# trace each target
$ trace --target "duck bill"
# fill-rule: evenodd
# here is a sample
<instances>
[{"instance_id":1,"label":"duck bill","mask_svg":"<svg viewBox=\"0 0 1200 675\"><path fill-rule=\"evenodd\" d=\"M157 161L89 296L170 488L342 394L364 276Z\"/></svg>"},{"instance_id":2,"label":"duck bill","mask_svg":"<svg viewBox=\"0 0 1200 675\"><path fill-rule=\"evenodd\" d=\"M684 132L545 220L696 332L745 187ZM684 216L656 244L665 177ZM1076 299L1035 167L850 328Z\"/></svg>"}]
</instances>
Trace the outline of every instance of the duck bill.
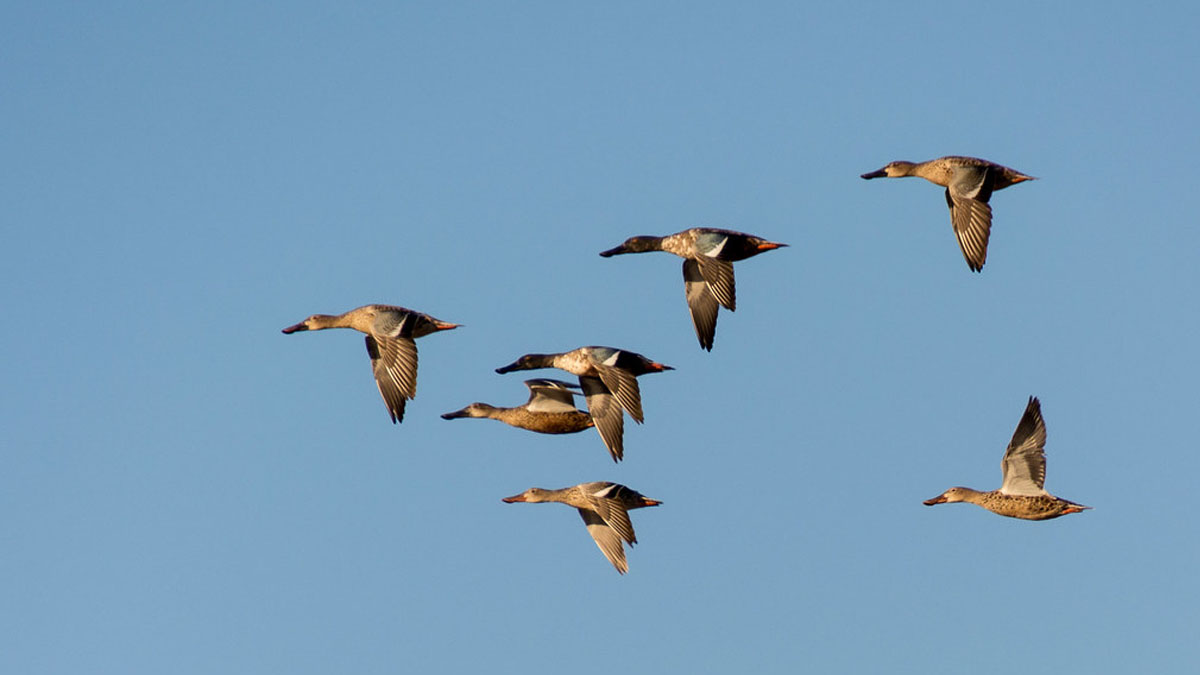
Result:
<instances>
[{"instance_id":1,"label":"duck bill","mask_svg":"<svg viewBox=\"0 0 1200 675\"><path fill-rule=\"evenodd\" d=\"M881 169L873 172L862 174L861 177L863 179L872 179L876 178L887 177L887 173L886 170L881 168Z\"/></svg>"},{"instance_id":2,"label":"duck bill","mask_svg":"<svg viewBox=\"0 0 1200 675\"><path fill-rule=\"evenodd\" d=\"M924 501L923 504L930 506L948 502L946 497L944 494L937 497L929 499Z\"/></svg>"},{"instance_id":3,"label":"duck bill","mask_svg":"<svg viewBox=\"0 0 1200 675\"><path fill-rule=\"evenodd\" d=\"M783 243L771 242L763 242L758 245L757 249L761 251L766 251L773 250L784 247L788 247L788 245Z\"/></svg>"},{"instance_id":4,"label":"duck bill","mask_svg":"<svg viewBox=\"0 0 1200 675\"><path fill-rule=\"evenodd\" d=\"M302 322L282 329L282 333L287 334L291 334L296 332L309 330L307 325Z\"/></svg>"},{"instance_id":5,"label":"duck bill","mask_svg":"<svg viewBox=\"0 0 1200 675\"><path fill-rule=\"evenodd\" d=\"M467 407L459 410L442 414L440 418L448 420L460 418L464 418L469 416Z\"/></svg>"},{"instance_id":6,"label":"duck bill","mask_svg":"<svg viewBox=\"0 0 1200 675\"><path fill-rule=\"evenodd\" d=\"M524 493L509 497L502 498L502 502L509 503L525 502L526 500Z\"/></svg>"},{"instance_id":7,"label":"duck bill","mask_svg":"<svg viewBox=\"0 0 1200 675\"><path fill-rule=\"evenodd\" d=\"M434 325L438 331L455 329L462 326L462 324L458 324L439 321L434 320Z\"/></svg>"},{"instance_id":8,"label":"duck bill","mask_svg":"<svg viewBox=\"0 0 1200 675\"><path fill-rule=\"evenodd\" d=\"M643 498L642 507L649 507L661 505L663 502L656 500L648 498Z\"/></svg>"},{"instance_id":9,"label":"duck bill","mask_svg":"<svg viewBox=\"0 0 1200 675\"><path fill-rule=\"evenodd\" d=\"M517 361L505 366L496 369L495 371L499 374L503 374L521 369L519 366L519 361Z\"/></svg>"},{"instance_id":10,"label":"duck bill","mask_svg":"<svg viewBox=\"0 0 1200 675\"><path fill-rule=\"evenodd\" d=\"M623 254L629 252L625 249L624 245L620 245L611 249L606 250L599 253L600 257L611 257L615 255Z\"/></svg>"}]
</instances>

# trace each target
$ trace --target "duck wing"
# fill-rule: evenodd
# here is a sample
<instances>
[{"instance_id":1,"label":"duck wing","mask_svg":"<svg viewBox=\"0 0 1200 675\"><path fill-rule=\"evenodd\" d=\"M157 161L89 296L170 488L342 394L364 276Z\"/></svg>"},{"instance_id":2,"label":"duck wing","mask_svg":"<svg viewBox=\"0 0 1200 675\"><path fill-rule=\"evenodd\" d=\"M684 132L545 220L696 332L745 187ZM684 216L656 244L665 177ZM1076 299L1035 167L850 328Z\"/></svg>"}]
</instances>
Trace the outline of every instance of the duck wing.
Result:
<instances>
[{"instance_id":1,"label":"duck wing","mask_svg":"<svg viewBox=\"0 0 1200 675\"><path fill-rule=\"evenodd\" d=\"M577 412L574 402L574 392L567 388L567 384L557 380L547 379L531 379L524 382L531 393L525 407L531 412L552 413Z\"/></svg>"},{"instance_id":2,"label":"duck wing","mask_svg":"<svg viewBox=\"0 0 1200 675\"><path fill-rule=\"evenodd\" d=\"M967 263L972 271L980 272L986 260L992 217L992 211L988 201L991 195L993 182L988 168L983 166L961 166L955 168L945 192L946 201L950 209L952 224L956 237Z\"/></svg>"},{"instance_id":3,"label":"duck wing","mask_svg":"<svg viewBox=\"0 0 1200 675\"><path fill-rule=\"evenodd\" d=\"M623 412L620 404L599 377L581 376L579 378L593 422L603 441L613 458L614 462L619 462L623 457Z\"/></svg>"},{"instance_id":4,"label":"duck wing","mask_svg":"<svg viewBox=\"0 0 1200 675\"><path fill-rule=\"evenodd\" d=\"M619 484L604 482L595 482L580 486L589 500L591 509L626 542L632 545L638 543L633 529L623 497L628 489Z\"/></svg>"},{"instance_id":5,"label":"duck wing","mask_svg":"<svg viewBox=\"0 0 1200 675\"><path fill-rule=\"evenodd\" d=\"M599 364L595 364L595 368L601 381L616 398L635 421L640 424L645 422L640 399L640 389L635 376L627 370L619 367Z\"/></svg>"},{"instance_id":6,"label":"duck wing","mask_svg":"<svg viewBox=\"0 0 1200 675\"><path fill-rule=\"evenodd\" d=\"M599 514L594 511L584 508L577 508L579 513L585 524L589 533L603 554L616 569L622 575L628 571L628 566L621 536L601 518Z\"/></svg>"},{"instance_id":7,"label":"duck wing","mask_svg":"<svg viewBox=\"0 0 1200 675\"><path fill-rule=\"evenodd\" d=\"M415 342L409 338L387 338L368 334L365 339L367 352L371 360L373 374L378 388L394 424L403 420L406 399L415 398L418 357Z\"/></svg>"},{"instance_id":8,"label":"duck wing","mask_svg":"<svg viewBox=\"0 0 1200 675\"><path fill-rule=\"evenodd\" d=\"M708 285L710 291L720 305L731 311L736 311L736 293L733 263L713 257L701 255L691 259L696 261L700 274Z\"/></svg>"},{"instance_id":9,"label":"duck wing","mask_svg":"<svg viewBox=\"0 0 1200 675\"><path fill-rule=\"evenodd\" d=\"M713 345L719 307L718 301L709 289L709 285L701 274L699 263L693 259L685 259L683 263L683 275L685 283L685 292L688 306L696 334L702 347L706 350L711 351Z\"/></svg>"},{"instance_id":10,"label":"duck wing","mask_svg":"<svg viewBox=\"0 0 1200 675\"><path fill-rule=\"evenodd\" d=\"M1040 407L1040 401L1035 397L1030 397L1028 405L1007 449L1002 464L1003 481L999 492L1010 495L1047 495L1044 489L1046 466L1044 447L1046 439L1046 430Z\"/></svg>"}]
</instances>

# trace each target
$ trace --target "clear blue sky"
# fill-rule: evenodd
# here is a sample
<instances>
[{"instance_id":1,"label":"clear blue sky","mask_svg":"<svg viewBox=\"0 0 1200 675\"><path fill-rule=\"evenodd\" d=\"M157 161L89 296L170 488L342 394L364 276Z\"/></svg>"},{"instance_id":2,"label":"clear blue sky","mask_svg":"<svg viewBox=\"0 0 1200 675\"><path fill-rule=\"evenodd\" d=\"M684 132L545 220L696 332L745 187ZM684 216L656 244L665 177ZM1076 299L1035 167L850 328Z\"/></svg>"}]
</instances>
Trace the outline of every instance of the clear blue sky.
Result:
<instances>
[{"instance_id":1,"label":"clear blue sky","mask_svg":"<svg viewBox=\"0 0 1200 675\"><path fill-rule=\"evenodd\" d=\"M544 668L581 672L934 672L965 664L975 672L1083 673L1178 672L1198 663L1200 543L1191 504L1199 463L1195 163L1200 151L1199 20L1194 3L866 4L824 9L797 3L164 3L10 3L0 10L0 167L3 334L0 478L0 671L8 673L505 673ZM647 424L626 426L626 462L614 466L595 432L549 438L482 421L438 418L474 400L510 406L524 401L523 375L492 372L527 351L564 351L587 343L627 347L678 369L641 379ZM722 313L712 354L698 348L684 303L678 258L662 254L602 259L596 254L635 234L664 234L697 225L735 228L792 245L738 265L739 311ZM361 336L345 330L285 336L278 331L314 312L337 313L372 301L410 306L466 327L421 339L419 395L394 427L372 382ZM866 182L857 177L895 159L921 160L948 154L981 156L1041 178L997 193L990 256L982 274L970 274L955 243L941 189L918 179ZM1001 455L1031 393L1041 398L1049 432L1048 490L1096 509L1045 523L1006 520L969 505L921 506L950 485L998 488ZM620 481L666 504L632 514L640 541L622 578L603 559L574 513L559 505L503 505L501 496L593 480Z\"/></svg>"}]
</instances>

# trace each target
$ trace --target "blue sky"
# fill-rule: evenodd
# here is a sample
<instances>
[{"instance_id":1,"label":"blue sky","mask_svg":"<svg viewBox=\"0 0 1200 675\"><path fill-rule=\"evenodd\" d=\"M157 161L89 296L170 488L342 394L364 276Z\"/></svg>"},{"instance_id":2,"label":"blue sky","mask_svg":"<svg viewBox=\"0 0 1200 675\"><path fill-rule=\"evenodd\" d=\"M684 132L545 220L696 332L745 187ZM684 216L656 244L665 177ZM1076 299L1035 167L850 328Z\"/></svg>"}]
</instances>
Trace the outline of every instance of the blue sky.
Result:
<instances>
[{"instance_id":1,"label":"blue sky","mask_svg":"<svg viewBox=\"0 0 1200 675\"><path fill-rule=\"evenodd\" d=\"M533 667L589 672L919 672L966 664L976 672L1174 672L1196 663L1200 550L1188 504L1197 471L1197 269L1192 166L1198 153L1197 8L1187 3L971 6L876 3L817 9L791 3L452 3L100 4L46 2L0 9L3 300L0 515L0 671L18 673L512 672ZM527 351L564 351L587 343L626 347L678 369L641 379L646 425L626 424L626 461L614 466L596 433L544 437L485 421L438 418L475 400L510 406L524 401L523 375L492 372ZM597 253L634 234L664 234L695 226L732 227L792 246L738 264L738 312L721 314L713 353L699 349L687 316L677 258L662 254L601 259ZM389 424L359 337L346 330L283 336L280 329L316 312L335 313L373 302L405 305L466 326L422 339L419 390L401 426ZM993 195L994 227L986 269L970 274L957 249L940 189L918 179L864 182L857 177L895 159L922 160L948 154L979 155L1041 178ZM1000 458L1030 394L1040 396L1048 428L1048 490L1096 509L1041 524L1001 518L969 505L921 506L950 485L998 488ZM594 480L620 481L666 504L632 514L640 541L623 578L610 567L567 507L502 504L501 496Z\"/></svg>"}]
</instances>

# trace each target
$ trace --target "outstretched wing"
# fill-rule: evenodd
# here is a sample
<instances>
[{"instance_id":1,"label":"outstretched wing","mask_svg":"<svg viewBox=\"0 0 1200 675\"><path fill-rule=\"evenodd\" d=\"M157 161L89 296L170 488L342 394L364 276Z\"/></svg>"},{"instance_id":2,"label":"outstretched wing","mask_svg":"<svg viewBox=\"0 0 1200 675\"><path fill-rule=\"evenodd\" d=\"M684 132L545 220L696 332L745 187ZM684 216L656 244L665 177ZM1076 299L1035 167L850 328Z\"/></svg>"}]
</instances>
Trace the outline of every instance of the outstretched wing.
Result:
<instances>
[{"instance_id":1,"label":"outstretched wing","mask_svg":"<svg viewBox=\"0 0 1200 675\"><path fill-rule=\"evenodd\" d=\"M1039 400L1035 397L1030 397L1026 410L1007 449L1002 463L1003 481L999 492L1012 495L1046 495L1044 488L1046 461L1044 450L1046 435L1045 423L1041 413Z\"/></svg>"},{"instance_id":2,"label":"outstretched wing","mask_svg":"<svg viewBox=\"0 0 1200 675\"><path fill-rule=\"evenodd\" d=\"M418 357L415 342L408 338L389 338L367 335L365 339L367 351L370 356L374 378L394 424L402 421L406 399L414 398L416 393L416 380Z\"/></svg>"},{"instance_id":3,"label":"outstretched wing","mask_svg":"<svg viewBox=\"0 0 1200 675\"><path fill-rule=\"evenodd\" d=\"M623 413L621 405L598 377L582 376L579 378L594 425L613 458L614 462L619 462L623 457Z\"/></svg>"},{"instance_id":4,"label":"outstretched wing","mask_svg":"<svg viewBox=\"0 0 1200 675\"><path fill-rule=\"evenodd\" d=\"M637 423L643 423L644 419L640 398L640 389L635 376L631 373L619 367L596 364L595 368L602 382L616 398L624 408Z\"/></svg>"},{"instance_id":5,"label":"outstretched wing","mask_svg":"<svg viewBox=\"0 0 1200 675\"><path fill-rule=\"evenodd\" d=\"M592 505L592 509L625 541L632 545L638 543L625 505L621 498L621 492L625 487L614 483L601 482L587 485L591 489L587 493Z\"/></svg>"},{"instance_id":6,"label":"outstretched wing","mask_svg":"<svg viewBox=\"0 0 1200 675\"><path fill-rule=\"evenodd\" d=\"M683 275L685 283L685 292L689 309L696 334L703 349L711 351L713 345L719 307L718 301L709 289L709 285L702 276L699 263L693 259L685 259L683 263Z\"/></svg>"},{"instance_id":7,"label":"outstretched wing","mask_svg":"<svg viewBox=\"0 0 1200 675\"><path fill-rule=\"evenodd\" d=\"M701 275L708 285L711 293L722 306L731 311L736 311L736 296L733 263L715 258L701 255L695 258Z\"/></svg>"},{"instance_id":8,"label":"outstretched wing","mask_svg":"<svg viewBox=\"0 0 1200 675\"><path fill-rule=\"evenodd\" d=\"M621 536L611 527L595 512L588 509L579 508L578 511L586 526L589 533L601 551L619 573L623 574L629 571Z\"/></svg>"},{"instance_id":9,"label":"outstretched wing","mask_svg":"<svg viewBox=\"0 0 1200 675\"><path fill-rule=\"evenodd\" d=\"M986 259L993 211L988 203L992 191L989 171L986 167L962 166L955 169L945 193L956 238L971 271L981 271Z\"/></svg>"}]
</instances>

